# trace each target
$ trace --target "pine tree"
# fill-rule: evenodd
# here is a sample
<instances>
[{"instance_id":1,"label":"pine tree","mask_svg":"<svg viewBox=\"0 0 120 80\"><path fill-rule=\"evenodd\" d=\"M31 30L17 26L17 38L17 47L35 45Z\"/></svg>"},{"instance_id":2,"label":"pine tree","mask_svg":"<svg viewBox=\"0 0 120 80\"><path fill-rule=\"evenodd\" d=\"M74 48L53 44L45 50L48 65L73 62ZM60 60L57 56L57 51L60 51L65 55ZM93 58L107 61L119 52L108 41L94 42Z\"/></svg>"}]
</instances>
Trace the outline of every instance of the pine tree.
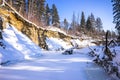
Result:
<instances>
[{"instance_id":1,"label":"pine tree","mask_svg":"<svg viewBox=\"0 0 120 80\"><path fill-rule=\"evenodd\" d=\"M40 9L40 4L39 0L34 0L33 3L33 10L34 18L37 18L37 20L41 19L41 17L40 12L41 14Z\"/></svg>"},{"instance_id":2,"label":"pine tree","mask_svg":"<svg viewBox=\"0 0 120 80\"><path fill-rule=\"evenodd\" d=\"M99 16L96 20L96 29L100 32L101 32L103 28L102 23L101 17L100 19Z\"/></svg>"},{"instance_id":3,"label":"pine tree","mask_svg":"<svg viewBox=\"0 0 120 80\"><path fill-rule=\"evenodd\" d=\"M96 26L95 18L93 14L91 13L90 17L91 21L92 28L95 28Z\"/></svg>"},{"instance_id":4,"label":"pine tree","mask_svg":"<svg viewBox=\"0 0 120 80\"><path fill-rule=\"evenodd\" d=\"M88 31L92 31L92 28L91 17L89 16L86 23L86 28Z\"/></svg>"},{"instance_id":5,"label":"pine tree","mask_svg":"<svg viewBox=\"0 0 120 80\"><path fill-rule=\"evenodd\" d=\"M59 21L59 17L57 9L54 3L52 6L52 22L53 26L57 26L58 27L60 22Z\"/></svg>"},{"instance_id":6,"label":"pine tree","mask_svg":"<svg viewBox=\"0 0 120 80\"><path fill-rule=\"evenodd\" d=\"M116 33L113 31L111 31L111 35L112 39L115 39L116 37Z\"/></svg>"},{"instance_id":7,"label":"pine tree","mask_svg":"<svg viewBox=\"0 0 120 80\"><path fill-rule=\"evenodd\" d=\"M71 28L74 32L76 29L77 25L75 13L73 13L71 25Z\"/></svg>"},{"instance_id":8,"label":"pine tree","mask_svg":"<svg viewBox=\"0 0 120 80\"><path fill-rule=\"evenodd\" d=\"M80 21L79 12L76 18L76 26L79 27L80 27Z\"/></svg>"},{"instance_id":9,"label":"pine tree","mask_svg":"<svg viewBox=\"0 0 120 80\"><path fill-rule=\"evenodd\" d=\"M67 31L68 29L69 24L66 18L64 20L64 27Z\"/></svg>"},{"instance_id":10,"label":"pine tree","mask_svg":"<svg viewBox=\"0 0 120 80\"><path fill-rule=\"evenodd\" d=\"M50 20L51 14L50 9L48 3L46 6L45 12L46 11L45 15L46 25L49 26L50 24Z\"/></svg>"},{"instance_id":11,"label":"pine tree","mask_svg":"<svg viewBox=\"0 0 120 80\"><path fill-rule=\"evenodd\" d=\"M40 21L44 19L45 11L45 0L36 0L37 4L38 12L38 14Z\"/></svg>"},{"instance_id":12,"label":"pine tree","mask_svg":"<svg viewBox=\"0 0 120 80\"><path fill-rule=\"evenodd\" d=\"M120 0L112 0L113 6L113 12L114 18L113 23L117 24L116 25L115 27L117 30L120 38Z\"/></svg>"},{"instance_id":13,"label":"pine tree","mask_svg":"<svg viewBox=\"0 0 120 80\"><path fill-rule=\"evenodd\" d=\"M81 28L85 28L86 25L84 12L82 12L81 17L80 26Z\"/></svg>"}]
</instances>

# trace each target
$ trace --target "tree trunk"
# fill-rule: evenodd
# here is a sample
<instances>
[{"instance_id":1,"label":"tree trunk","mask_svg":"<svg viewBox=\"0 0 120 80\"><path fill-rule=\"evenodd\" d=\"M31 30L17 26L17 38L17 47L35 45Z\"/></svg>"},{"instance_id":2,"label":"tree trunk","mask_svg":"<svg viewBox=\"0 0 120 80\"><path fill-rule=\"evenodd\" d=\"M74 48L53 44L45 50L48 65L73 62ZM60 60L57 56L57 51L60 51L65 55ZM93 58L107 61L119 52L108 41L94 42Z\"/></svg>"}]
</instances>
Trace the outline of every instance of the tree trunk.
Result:
<instances>
[{"instance_id":1,"label":"tree trunk","mask_svg":"<svg viewBox=\"0 0 120 80\"><path fill-rule=\"evenodd\" d=\"M106 33L106 43L105 48L106 46L105 52L108 52L108 30Z\"/></svg>"},{"instance_id":2,"label":"tree trunk","mask_svg":"<svg viewBox=\"0 0 120 80\"><path fill-rule=\"evenodd\" d=\"M112 61L112 54L109 48L108 47L108 34L109 32L107 30L106 35L106 42L105 49L104 53L108 56L108 60Z\"/></svg>"}]
</instances>

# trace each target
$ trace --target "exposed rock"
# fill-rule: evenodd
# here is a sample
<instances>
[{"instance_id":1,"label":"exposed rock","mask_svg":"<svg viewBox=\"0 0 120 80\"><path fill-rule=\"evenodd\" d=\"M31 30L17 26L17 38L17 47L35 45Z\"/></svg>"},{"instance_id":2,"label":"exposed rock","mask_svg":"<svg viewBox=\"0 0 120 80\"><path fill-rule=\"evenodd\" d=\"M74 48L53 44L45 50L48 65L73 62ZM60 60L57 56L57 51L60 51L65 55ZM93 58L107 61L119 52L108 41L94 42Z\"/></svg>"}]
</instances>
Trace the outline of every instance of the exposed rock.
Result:
<instances>
[{"instance_id":1,"label":"exposed rock","mask_svg":"<svg viewBox=\"0 0 120 80\"><path fill-rule=\"evenodd\" d=\"M14 26L15 27L20 31L26 35L35 43L44 49L48 49L48 48L45 41L46 37L49 37L60 38L67 42L69 42L71 45L70 40L73 38L70 36L66 35L63 33L55 31L49 30L39 27L33 23L29 21L23 17L13 8L8 4L5 2L5 6L0 7L0 17L1 15L4 20L3 25L4 28L6 28L6 23L10 23L9 24Z\"/></svg>"}]
</instances>

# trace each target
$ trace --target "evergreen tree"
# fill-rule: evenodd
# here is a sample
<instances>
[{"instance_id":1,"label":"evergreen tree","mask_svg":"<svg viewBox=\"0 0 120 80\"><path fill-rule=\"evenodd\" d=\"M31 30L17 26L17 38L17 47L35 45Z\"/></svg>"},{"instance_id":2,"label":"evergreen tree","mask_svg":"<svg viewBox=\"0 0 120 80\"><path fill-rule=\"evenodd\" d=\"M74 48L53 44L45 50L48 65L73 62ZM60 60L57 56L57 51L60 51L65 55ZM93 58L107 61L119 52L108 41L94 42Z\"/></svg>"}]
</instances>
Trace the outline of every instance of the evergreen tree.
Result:
<instances>
[{"instance_id":1,"label":"evergreen tree","mask_svg":"<svg viewBox=\"0 0 120 80\"><path fill-rule=\"evenodd\" d=\"M64 27L67 31L68 29L69 24L67 20L67 19L64 19Z\"/></svg>"},{"instance_id":2,"label":"evergreen tree","mask_svg":"<svg viewBox=\"0 0 120 80\"><path fill-rule=\"evenodd\" d=\"M76 18L76 26L79 27L80 27L80 21L79 12Z\"/></svg>"},{"instance_id":3,"label":"evergreen tree","mask_svg":"<svg viewBox=\"0 0 120 80\"><path fill-rule=\"evenodd\" d=\"M96 29L100 32L101 32L103 28L102 23L101 17L100 19L99 16L96 20Z\"/></svg>"},{"instance_id":4,"label":"evergreen tree","mask_svg":"<svg viewBox=\"0 0 120 80\"><path fill-rule=\"evenodd\" d=\"M86 23L86 28L88 31L92 31L92 28L91 17L89 16Z\"/></svg>"},{"instance_id":5,"label":"evergreen tree","mask_svg":"<svg viewBox=\"0 0 120 80\"><path fill-rule=\"evenodd\" d=\"M44 19L45 11L45 0L36 0L37 4L38 12L38 14L40 21Z\"/></svg>"},{"instance_id":6,"label":"evergreen tree","mask_svg":"<svg viewBox=\"0 0 120 80\"><path fill-rule=\"evenodd\" d=\"M82 12L81 17L80 26L81 28L85 28L86 25L84 12Z\"/></svg>"},{"instance_id":7,"label":"evergreen tree","mask_svg":"<svg viewBox=\"0 0 120 80\"><path fill-rule=\"evenodd\" d=\"M117 30L120 38L120 0L112 0L113 6L113 12L114 18L113 23L117 24L116 25L115 27Z\"/></svg>"},{"instance_id":8,"label":"evergreen tree","mask_svg":"<svg viewBox=\"0 0 120 80\"><path fill-rule=\"evenodd\" d=\"M76 18L75 13L73 13L71 25L71 29L75 31L77 26Z\"/></svg>"},{"instance_id":9,"label":"evergreen tree","mask_svg":"<svg viewBox=\"0 0 120 80\"><path fill-rule=\"evenodd\" d=\"M54 3L52 6L52 22L53 26L57 26L58 27L60 22L59 21L59 17L57 9Z\"/></svg>"},{"instance_id":10,"label":"evergreen tree","mask_svg":"<svg viewBox=\"0 0 120 80\"><path fill-rule=\"evenodd\" d=\"M39 0L33 0L33 13L35 18L39 19L40 18L40 14L38 13L40 13L39 9L40 11L40 4Z\"/></svg>"},{"instance_id":11,"label":"evergreen tree","mask_svg":"<svg viewBox=\"0 0 120 80\"><path fill-rule=\"evenodd\" d=\"M49 26L50 24L50 18L51 14L50 9L47 3L46 8L45 12L46 11L45 15L46 25Z\"/></svg>"},{"instance_id":12,"label":"evergreen tree","mask_svg":"<svg viewBox=\"0 0 120 80\"><path fill-rule=\"evenodd\" d=\"M91 13L90 17L91 21L92 28L95 28L96 26L95 18L93 14Z\"/></svg>"},{"instance_id":13,"label":"evergreen tree","mask_svg":"<svg viewBox=\"0 0 120 80\"><path fill-rule=\"evenodd\" d=\"M116 33L113 31L111 31L111 35L112 39L115 39L116 37Z\"/></svg>"}]
</instances>

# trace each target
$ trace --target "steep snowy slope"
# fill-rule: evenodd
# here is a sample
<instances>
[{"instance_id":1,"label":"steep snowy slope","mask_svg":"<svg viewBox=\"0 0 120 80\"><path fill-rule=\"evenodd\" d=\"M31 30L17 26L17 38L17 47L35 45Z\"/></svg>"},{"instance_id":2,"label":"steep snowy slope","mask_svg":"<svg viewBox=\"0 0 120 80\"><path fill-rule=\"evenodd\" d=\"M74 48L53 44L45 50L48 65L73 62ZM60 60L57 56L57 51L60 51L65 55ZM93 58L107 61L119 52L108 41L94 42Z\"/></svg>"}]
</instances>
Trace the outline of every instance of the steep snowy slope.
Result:
<instances>
[{"instance_id":1,"label":"steep snowy slope","mask_svg":"<svg viewBox=\"0 0 120 80\"><path fill-rule=\"evenodd\" d=\"M89 44L91 44L91 40L82 41L86 39L80 37L78 40L75 36L72 36L67 34L63 31L55 27L50 26L45 28L46 27L42 28L41 26L37 26L37 25L29 21L22 16L13 8L7 3L5 1L5 5L1 7L0 8L0 16L3 20L3 27L6 28L6 23L8 23L12 25L19 31L23 33L31 39L34 43L38 45L42 48L48 50L59 50L69 48L70 45L70 47L74 47L73 44L74 44L73 41L74 39L74 42L78 44L79 47L85 47ZM53 42L55 42L57 45L57 49L54 43L50 43Z\"/></svg>"},{"instance_id":2,"label":"steep snowy slope","mask_svg":"<svg viewBox=\"0 0 120 80\"><path fill-rule=\"evenodd\" d=\"M4 50L1 46L0 49L0 61L1 61L0 63L2 63L6 62L19 60L30 59L32 57L36 57L41 56L40 51L41 51L40 47L39 47L32 42L29 38L20 32L12 26L8 24L6 24L7 28L5 30L4 28L3 34L3 38L2 42L4 43L5 47L5 48Z\"/></svg>"}]
</instances>

